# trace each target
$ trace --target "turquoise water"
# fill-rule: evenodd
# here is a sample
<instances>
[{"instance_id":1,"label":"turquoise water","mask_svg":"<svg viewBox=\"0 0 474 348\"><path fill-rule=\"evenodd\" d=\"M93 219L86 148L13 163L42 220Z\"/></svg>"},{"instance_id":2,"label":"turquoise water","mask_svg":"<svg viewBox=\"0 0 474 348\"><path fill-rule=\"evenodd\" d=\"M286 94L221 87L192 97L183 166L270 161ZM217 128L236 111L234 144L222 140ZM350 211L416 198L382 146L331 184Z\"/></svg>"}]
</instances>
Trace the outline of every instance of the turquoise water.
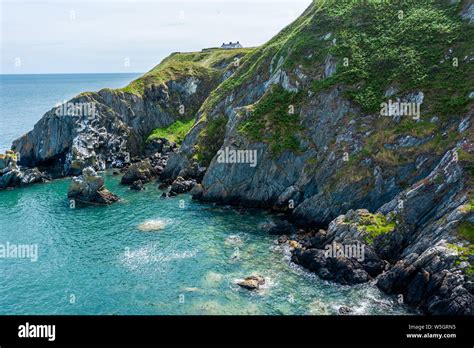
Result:
<instances>
[{"instance_id":1,"label":"turquoise water","mask_svg":"<svg viewBox=\"0 0 474 348\"><path fill-rule=\"evenodd\" d=\"M335 314L340 305L352 306L357 314L407 314L407 309L398 306L393 298L386 297L373 286L366 285L347 287L323 281L290 263L288 251L275 244L275 238L266 234L263 225L271 221L272 216L264 212L256 211L238 212L229 208L202 204L191 200L189 195L162 200L155 184L149 184L146 191L134 192L120 185L117 177L106 175L106 185L124 201L107 207L78 207L71 209L66 198L69 179L14 190L0 191L0 243L38 244L38 261L32 262L28 259L12 258L0 259L0 314ZM267 279L267 285L258 292L253 293L235 286L235 281L254 273L261 274ZM138 226L147 220L160 220L164 225L164 229L152 232L141 231Z\"/></svg>"},{"instance_id":2,"label":"turquoise water","mask_svg":"<svg viewBox=\"0 0 474 348\"><path fill-rule=\"evenodd\" d=\"M14 140L30 130L43 114L58 104L75 96L84 91L96 91L106 87L113 88L124 87L132 80L142 75L137 73L127 73L125 74L70 74L6 75L0 75L0 153L9 148Z\"/></svg>"}]
</instances>

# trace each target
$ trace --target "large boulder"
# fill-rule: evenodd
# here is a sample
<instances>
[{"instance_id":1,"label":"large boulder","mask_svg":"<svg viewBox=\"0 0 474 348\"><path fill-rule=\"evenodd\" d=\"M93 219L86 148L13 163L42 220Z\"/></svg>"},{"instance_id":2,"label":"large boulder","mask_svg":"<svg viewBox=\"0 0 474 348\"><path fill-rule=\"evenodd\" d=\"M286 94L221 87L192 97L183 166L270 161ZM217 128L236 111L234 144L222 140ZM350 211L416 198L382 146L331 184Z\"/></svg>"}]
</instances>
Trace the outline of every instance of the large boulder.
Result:
<instances>
[{"instance_id":1,"label":"large boulder","mask_svg":"<svg viewBox=\"0 0 474 348\"><path fill-rule=\"evenodd\" d=\"M148 159L146 160L132 164L127 170L121 180L121 183L125 185L131 185L136 181L141 180L143 184L150 181L159 174L157 170L152 165Z\"/></svg>"},{"instance_id":2,"label":"large boulder","mask_svg":"<svg viewBox=\"0 0 474 348\"><path fill-rule=\"evenodd\" d=\"M108 190L104 186L104 181L102 177L98 175L92 167L88 167L83 170L83 174L77 177L73 177L68 192L68 198L85 203L110 204L118 201L120 198Z\"/></svg>"},{"instance_id":3,"label":"large boulder","mask_svg":"<svg viewBox=\"0 0 474 348\"><path fill-rule=\"evenodd\" d=\"M38 168L31 168L33 169L28 169L23 172L22 174L20 186L25 186L37 183L42 183L47 182L51 180L50 176L45 173L41 172Z\"/></svg>"},{"instance_id":4,"label":"large boulder","mask_svg":"<svg viewBox=\"0 0 474 348\"><path fill-rule=\"evenodd\" d=\"M170 196L174 196L191 191L196 184L196 182L194 179L186 180L181 177L179 177L175 179L171 185Z\"/></svg>"}]
</instances>

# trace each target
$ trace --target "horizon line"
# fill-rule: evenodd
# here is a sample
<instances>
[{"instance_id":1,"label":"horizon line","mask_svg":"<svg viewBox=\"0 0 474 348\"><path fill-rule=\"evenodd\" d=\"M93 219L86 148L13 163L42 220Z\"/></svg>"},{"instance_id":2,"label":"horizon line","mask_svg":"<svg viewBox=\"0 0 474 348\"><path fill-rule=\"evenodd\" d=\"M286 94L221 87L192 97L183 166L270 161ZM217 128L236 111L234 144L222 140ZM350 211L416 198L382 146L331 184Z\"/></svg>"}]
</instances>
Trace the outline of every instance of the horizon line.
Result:
<instances>
[{"instance_id":1,"label":"horizon line","mask_svg":"<svg viewBox=\"0 0 474 348\"><path fill-rule=\"evenodd\" d=\"M78 74L76 75L83 74L91 74L89 75L96 74L143 74L146 72L74 72L66 73L68 72L63 72L57 73L53 72L51 73L0 73L0 76L4 76L11 75L9 76L15 75L13 76L26 75L73 75Z\"/></svg>"}]
</instances>

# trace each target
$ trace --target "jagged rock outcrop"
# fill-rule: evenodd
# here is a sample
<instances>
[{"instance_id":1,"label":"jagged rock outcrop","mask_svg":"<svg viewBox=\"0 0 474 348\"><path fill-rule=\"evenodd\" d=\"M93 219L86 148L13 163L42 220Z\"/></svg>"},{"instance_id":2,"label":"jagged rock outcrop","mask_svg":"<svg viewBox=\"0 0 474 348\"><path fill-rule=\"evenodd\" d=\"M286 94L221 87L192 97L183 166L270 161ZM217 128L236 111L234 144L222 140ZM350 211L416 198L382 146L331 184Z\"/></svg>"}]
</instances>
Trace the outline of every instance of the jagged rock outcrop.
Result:
<instances>
[{"instance_id":1,"label":"jagged rock outcrop","mask_svg":"<svg viewBox=\"0 0 474 348\"><path fill-rule=\"evenodd\" d=\"M69 199L83 203L90 203L107 205L118 201L119 197L114 194L104 187L104 179L96 173L96 172L92 167L88 167L83 170L82 175L72 178L70 186L67 194Z\"/></svg>"},{"instance_id":2,"label":"jagged rock outcrop","mask_svg":"<svg viewBox=\"0 0 474 348\"><path fill-rule=\"evenodd\" d=\"M377 286L388 293L402 295L406 303L418 307L431 314L474 315L474 296L472 284L472 241L460 232L461 225L467 224L472 230L474 215L468 196L470 182L464 172L461 154L467 146L460 146L447 152L433 171L425 178L399 194L373 214L365 210L351 211L332 221L327 232L306 239L306 248L296 249L293 254L293 261L315 272L325 279L333 280L345 284L364 282L377 277ZM326 256L324 248L332 243L345 244L364 243L364 262L359 262L355 257L347 258L344 254L336 258ZM368 262L371 272L366 267Z\"/></svg>"},{"instance_id":3,"label":"jagged rock outcrop","mask_svg":"<svg viewBox=\"0 0 474 348\"><path fill-rule=\"evenodd\" d=\"M294 225L285 220L278 222L273 226L269 229L268 233L271 235L286 235L290 236L296 233L298 231L297 230Z\"/></svg>"},{"instance_id":4,"label":"jagged rock outcrop","mask_svg":"<svg viewBox=\"0 0 474 348\"><path fill-rule=\"evenodd\" d=\"M328 256L327 250L315 249L310 249L304 250L297 247L292 256L292 261L303 266L319 275L322 279L331 280L346 285L352 285L366 282L374 278L384 270L386 263L375 254L372 249L368 248L364 251L363 261L355 256L351 257L347 257L343 255L339 256ZM346 240L343 244L334 244L334 247L342 251L346 246L353 248L352 243Z\"/></svg>"},{"instance_id":5,"label":"jagged rock outcrop","mask_svg":"<svg viewBox=\"0 0 474 348\"><path fill-rule=\"evenodd\" d=\"M17 159L16 155L11 151L7 151L7 155L0 155L0 189L12 188L20 186L26 186L32 184L46 182L52 179L45 173L40 172L37 168L24 169L17 165Z\"/></svg>"},{"instance_id":6,"label":"jagged rock outcrop","mask_svg":"<svg viewBox=\"0 0 474 348\"><path fill-rule=\"evenodd\" d=\"M429 313L458 315L463 314L474 314L474 295L472 285L472 263L474 259L472 252L472 239L463 234L463 225L472 234L474 215L469 197L469 191L472 187L460 157L466 146L448 151L439 164L431 174L416 185L403 192L378 210L382 213L395 215L399 225L396 230L405 230L401 245L406 245L398 261L392 269L380 276L377 285L387 292L402 294L408 304L419 306Z\"/></svg>"}]
</instances>

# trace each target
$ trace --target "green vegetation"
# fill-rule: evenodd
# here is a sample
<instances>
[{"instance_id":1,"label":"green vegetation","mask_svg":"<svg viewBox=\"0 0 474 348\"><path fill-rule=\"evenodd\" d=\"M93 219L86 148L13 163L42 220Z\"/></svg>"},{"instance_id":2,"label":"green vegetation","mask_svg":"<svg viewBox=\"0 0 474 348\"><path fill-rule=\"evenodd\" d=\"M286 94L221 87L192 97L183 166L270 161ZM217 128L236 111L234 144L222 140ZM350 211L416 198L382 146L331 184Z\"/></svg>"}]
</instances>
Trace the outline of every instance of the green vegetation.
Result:
<instances>
[{"instance_id":1,"label":"green vegetation","mask_svg":"<svg viewBox=\"0 0 474 348\"><path fill-rule=\"evenodd\" d=\"M471 245L470 243L467 247L463 247L455 244L448 243L448 247L454 251L458 254L458 258L456 262L458 266L463 262L467 262L468 266L464 269L465 274L469 276L470 276L474 275L474 267L472 263L472 261L474 257L474 245L471 239ZM471 228L472 230L472 225Z\"/></svg>"},{"instance_id":2,"label":"green vegetation","mask_svg":"<svg viewBox=\"0 0 474 348\"><path fill-rule=\"evenodd\" d=\"M459 265L462 262L468 262L469 264L465 271L466 275L474 275L474 267L472 262L474 258L474 224L468 221L463 221L458 225L457 232L459 238L470 243L464 247L454 244L447 244L450 248L458 253L458 259L456 263ZM470 203L472 212L473 201L471 201Z\"/></svg>"},{"instance_id":3,"label":"green vegetation","mask_svg":"<svg viewBox=\"0 0 474 348\"><path fill-rule=\"evenodd\" d=\"M384 173L390 174L394 166L411 163L422 153L441 154L463 137L454 129L457 125L453 118L461 118L471 103L468 98L474 74L474 64L468 64L463 58L472 55L474 44L474 27L461 20L459 13L464 2L453 5L448 1L408 0L404 2L372 0L316 0L303 14L263 46L247 52L239 62L239 67L233 75L213 90L200 109L201 121L205 124L210 115L221 112L217 106L230 96L236 99L233 104L238 106L239 98L244 98L246 88L255 88L256 81L265 81L280 67L292 78L297 69L313 80L311 90L316 94L338 85L343 87L343 96L358 104L366 114L379 114L381 103L389 100L384 95L388 87L396 87L394 98L416 91L423 91L425 97L419 122L405 116L396 126L391 119L381 117L359 126L372 132L363 138L362 151L350 157L349 162L339 169L336 180L328 181L326 185L333 187L340 181L358 181L367 179L371 172L359 164L363 158L372 157L376 164L384 167ZM287 150L301 151L299 141L305 135L299 124L298 111L307 100L307 89L295 94L277 87L269 91L256 103L247 109L252 113L238 126L238 131L252 141L269 143L274 156ZM406 135L431 139L421 145L393 150L384 148L385 143L393 143L400 137ZM337 63L336 73L327 79L323 78L325 61L330 55ZM209 142L201 139L197 147L199 159L205 153L204 144ZM288 114L288 105L295 105L295 115ZM431 123L428 119L436 115L440 121ZM341 151L333 149L339 156ZM222 139L221 135L212 137Z\"/></svg>"},{"instance_id":4,"label":"green vegetation","mask_svg":"<svg viewBox=\"0 0 474 348\"><path fill-rule=\"evenodd\" d=\"M468 173L471 177L474 177L474 155L468 152L461 149L459 149L458 152L458 159L460 163L464 166Z\"/></svg>"},{"instance_id":5,"label":"green vegetation","mask_svg":"<svg viewBox=\"0 0 474 348\"><path fill-rule=\"evenodd\" d=\"M194 118L184 122L179 120L167 127L163 128L158 128L153 131L147 139L147 141L152 141L153 139L164 138L168 139L170 142L174 142L180 145L184 139L185 135L187 134L194 124Z\"/></svg>"},{"instance_id":6,"label":"green vegetation","mask_svg":"<svg viewBox=\"0 0 474 348\"><path fill-rule=\"evenodd\" d=\"M195 152L194 159L198 160L202 164L208 166L214 156L223 144L225 132L225 128L227 120L224 116L220 116L216 118L208 121L206 127L200 132L197 143L195 147Z\"/></svg>"},{"instance_id":7,"label":"green vegetation","mask_svg":"<svg viewBox=\"0 0 474 348\"><path fill-rule=\"evenodd\" d=\"M250 117L239 125L239 132L254 141L260 141L269 143L274 154L279 155L285 150L289 150L297 152L301 149L297 137L298 133L302 130L299 120L298 111L295 109L299 103L302 94L299 94L285 91L282 87L274 87L257 103Z\"/></svg>"},{"instance_id":8,"label":"green vegetation","mask_svg":"<svg viewBox=\"0 0 474 348\"><path fill-rule=\"evenodd\" d=\"M365 241L368 245L372 245L375 239L380 236L384 234L390 233L394 231L396 227L396 223L393 221L387 221L387 218L382 214L370 214L370 213L361 217L358 223L358 228L364 233Z\"/></svg>"},{"instance_id":9,"label":"green vegetation","mask_svg":"<svg viewBox=\"0 0 474 348\"><path fill-rule=\"evenodd\" d=\"M205 81L212 81L222 74L218 71L225 69L239 57L244 56L252 51L252 49L240 49L230 50L212 49L201 52L179 53L174 53L164 59L161 63L139 78L133 81L121 91L139 95L143 95L145 88L152 85L159 85L171 80L178 80L183 77L198 77Z\"/></svg>"},{"instance_id":10,"label":"green vegetation","mask_svg":"<svg viewBox=\"0 0 474 348\"><path fill-rule=\"evenodd\" d=\"M472 244L474 244L474 224L468 221L463 221L458 227L458 232L460 237L468 241ZM472 206L472 201L471 204Z\"/></svg>"},{"instance_id":11,"label":"green vegetation","mask_svg":"<svg viewBox=\"0 0 474 348\"><path fill-rule=\"evenodd\" d=\"M0 154L0 159L12 159L13 161L17 161L17 155L14 151L10 150L6 150L5 154Z\"/></svg>"},{"instance_id":12,"label":"green vegetation","mask_svg":"<svg viewBox=\"0 0 474 348\"><path fill-rule=\"evenodd\" d=\"M450 45L472 47L474 32L471 26L462 23L458 15L460 8L447 2L425 0L394 2L337 0L324 7L325 27L331 28L338 42L328 50L332 55L337 57L339 62L337 72L332 78L335 84L342 81L354 87L347 90L346 95L361 105L366 112L379 112L380 104L385 100L384 91L390 85L398 85L399 94L417 89L437 91L429 94L428 103L424 108L431 107L433 112L449 114L465 110L472 67L465 64L461 67L453 67L452 58L440 64ZM456 56L463 58L459 51ZM322 88L316 84L315 88ZM342 63L347 58L346 64ZM329 80L325 84L330 85Z\"/></svg>"}]
</instances>

